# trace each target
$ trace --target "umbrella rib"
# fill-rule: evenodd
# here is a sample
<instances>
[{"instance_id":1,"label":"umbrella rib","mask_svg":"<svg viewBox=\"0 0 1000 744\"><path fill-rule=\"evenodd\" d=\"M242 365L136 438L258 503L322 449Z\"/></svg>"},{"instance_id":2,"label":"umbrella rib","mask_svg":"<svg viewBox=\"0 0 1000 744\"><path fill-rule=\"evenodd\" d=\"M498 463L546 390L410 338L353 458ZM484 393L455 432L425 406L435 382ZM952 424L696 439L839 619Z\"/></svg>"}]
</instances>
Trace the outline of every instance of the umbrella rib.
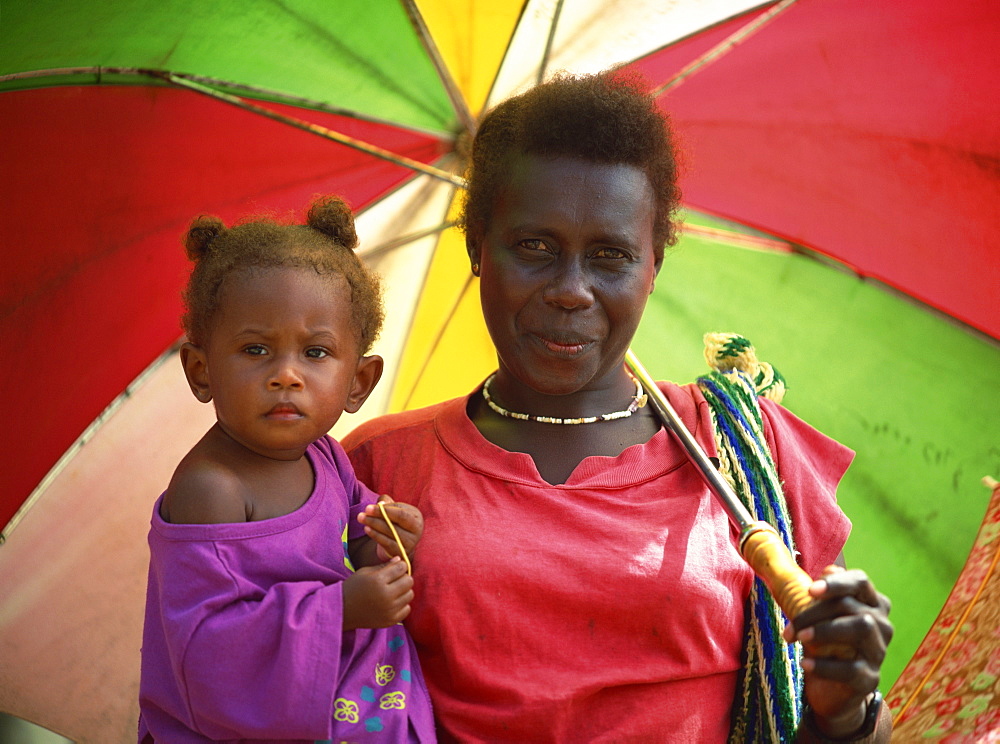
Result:
<instances>
[{"instance_id":1,"label":"umbrella rib","mask_svg":"<svg viewBox=\"0 0 1000 744\"><path fill-rule=\"evenodd\" d=\"M99 78L102 71L142 72L133 68L109 68L90 66L86 67L55 68L25 71L0 75L0 83L18 80L28 80L41 77L53 77L86 74L94 74Z\"/></svg>"},{"instance_id":2,"label":"umbrella rib","mask_svg":"<svg viewBox=\"0 0 1000 744\"><path fill-rule=\"evenodd\" d=\"M722 239L733 245L738 245L744 248L772 253L791 253L796 252L790 244L778 239L755 236L722 229L709 227L683 222L681 226L682 231L687 235L717 240Z\"/></svg>"},{"instance_id":3,"label":"umbrella rib","mask_svg":"<svg viewBox=\"0 0 1000 744\"><path fill-rule=\"evenodd\" d=\"M518 14L518 18L508 39L500 62L495 69L484 104L484 111L493 99L493 95L500 77L504 64L510 52L519 28L525 15L526 10L529 0L522 0L521 6Z\"/></svg>"},{"instance_id":4,"label":"umbrella rib","mask_svg":"<svg viewBox=\"0 0 1000 744\"><path fill-rule=\"evenodd\" d=\"M466 186L463 178L426 164L397 154L363 141L321 126L279 113L265 107L254 104L238 97L218 91L186 79L169 73L159 76L176 85L205 95L220 101L339 143L387 161L437 178L461 187Z\"/></svg>"},{"instance_id":5,"label":"umbrella rib","mask_svg":"<svg viewBox=\"0 0 1000 744\"><path fill-rule=\"evenodd\" d=\"M445 142L450 142L452 138L450 134L437 130L398 123L384 118L365 114L304 97L290 95L270 89L195 75L177 73L178 77L208 85L224 86L228 89L245 92L254 97L260 97L280 103L314 110L378 124L384 124L404 129L435 138Z\"/></svg>"},{"instance_id":6,"label":"umbrella rib","mask_svg":"<svg viewBox=\"0 0 1000 744\"><path fill-rule=\"evenodd\" d=\"M471 272L466 278L464 283L444 321L439 327L435 335L429 350L423 357L423 361L415 378L415 382L408 392L401 409L407 410L410 406L417 387L428 368L430 361L440 345L449 322L456 314L457 310L470 287L473 280Z\"/></svg>"},{"instance_id":7,"label":"umbrella rib","mask_svg":"<svg viewBox=\"0 0 1000 744\"><path fill-rule=\"evenodd\" d=\"M788 9L797 0L783 0L768 11L730 35L721 42L690 63L665 82L653 90L651 94L654 98L679 85L691 75L720 58L759 30L778 15Z\"/></svg>"},{"instance_id":8,"label":"umbrella rib","mask_svg":"<svg viewBox=\"0 0 1000 744\"><path fill-rule=\"evenodd\" d=\"M357 252L360 258L367 259L372 259L380 256L395 249L429 236L447 230L455 225L456 221L447 221L440 224L418 231L397 237L391 240L384 242L369 249L362 249Z\"/></svg>"},{"instance_id":9,"label":"umbrella rib","mask_svg":"<svg viewBox=\"0 0 1000 744\"><path fill-rule=\"evenodd\" d=\"M557 0L547 38L546 44L540 64L536 80L536 84L540 85L544 80L553 46L557 27L561 14L563 6L563 0Z\"/></svg>"},{"instance_id":10,"label":"umbrella rib","mask_svg":"<svg viewBox=\"0 0 1000 744\"><path fill-rule=\"evenodd\" d=\"M462 126L470 135L476 132L476 122L462 94L442 57L416 4L415 0L403 0L402 3L415 30L430 58L435 69L443 85L455 112Z\"/></svg>"},{"instance_id":11,"label":"umbrella rib","mask_svg":"<svg viewBox=\"0 0 1000 744\"><path fill-rule=\"evenodd\" d=\"M77 75L94 75L100 85L102 75L113 75L151 77L161 79L168 74L208 86L241 92L255 98L261 98L277 103L305 108L363 121L391 126L438 139L443 142L451 142L453 136L447 132L398 122L333 105L318 100L287 94L276 90L205 76L145 68L91 66L84 67L40 69L0 75L0 83L11 81L63 77Z\"/></svg>"},{"instance_id":12,"label":"umbrella rib","mask_svg":"<svg viewBox=\"0 0 1000 744\"><path fill-rule=\"evenodd\" d=\"M1000 340L983 329L953 315L944 309L932 304L924 298L911 294L902 288L889 282L885 277L872 273L820 249L796 241L790 237L770 233L763 227L748 225L769 233L777 243L771 245L780 252L791 253L819 263L832 270L844 273L858 280L879 288L895 297L937 317L942 321L962 330L986 344L996 347L1000 345ZM735 217L719 213L705 207L692 204L688 206L706 214L727 220L740 222ZM699 228L690 232L706 233L706 228ZM684 222L682 228L686 233L691 226Z\"/></svg>"}]
</instances>

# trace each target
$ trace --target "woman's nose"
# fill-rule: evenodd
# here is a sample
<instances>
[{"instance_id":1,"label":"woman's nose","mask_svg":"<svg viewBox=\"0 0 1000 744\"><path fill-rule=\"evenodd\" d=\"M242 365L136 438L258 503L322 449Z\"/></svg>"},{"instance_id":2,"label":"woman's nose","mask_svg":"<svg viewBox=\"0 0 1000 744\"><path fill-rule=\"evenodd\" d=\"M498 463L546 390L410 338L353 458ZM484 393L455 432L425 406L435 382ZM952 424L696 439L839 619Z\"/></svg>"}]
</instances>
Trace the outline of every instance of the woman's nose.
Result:
<instances>
[{"instance_id":1,"label":"woman's nose","mask_svg":"<svg viewBox=\"0 0 1000 744\"><path fill-rule=\"evenodd\" d=\"M567 309L586 308L594 303L594 295L590 280L585 268L575 261L570 261L553 266L554 274L543 290L543 298L545 302Z\"/></svg>"},{"instance_id":2,"label":"woman's nose","mask_svg":"<svg viewBox=\"0 0 1000 744\"><path fill-rule=\"evenodd\" d=\"M303 378L294 360L287 358L278 358L268 379L268 387L273 390L282 389L301 389L303 386Z\"/></svg>"}]
</instances>

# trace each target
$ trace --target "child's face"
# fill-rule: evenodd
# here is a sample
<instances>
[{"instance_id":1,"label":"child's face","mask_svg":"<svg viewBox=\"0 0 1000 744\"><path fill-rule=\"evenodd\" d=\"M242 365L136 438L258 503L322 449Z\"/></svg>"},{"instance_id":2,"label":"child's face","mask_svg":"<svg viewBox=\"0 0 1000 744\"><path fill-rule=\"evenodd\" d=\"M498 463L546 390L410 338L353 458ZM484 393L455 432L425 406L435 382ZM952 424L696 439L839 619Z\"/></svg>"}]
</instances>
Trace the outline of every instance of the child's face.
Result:
<instances>
[{"instance_id":1,"label":"child's face","mask_svg":"<svg viewBox=\"0 0 1000 744\"><path fill-rule=\"evenodd\" d=\"M221 428L235 440L262 456L283 460L300 458L308 444L327 433L345 409L356 411L374 383L357 373L371 357L359 361L358 343L351 324L351 294L344 278L323 276L308 268L274 268L237 272L225 279L215 317L204 350L204 376ZM359 387L371 383L358 400Z\"/></svg>"}]
</instances>

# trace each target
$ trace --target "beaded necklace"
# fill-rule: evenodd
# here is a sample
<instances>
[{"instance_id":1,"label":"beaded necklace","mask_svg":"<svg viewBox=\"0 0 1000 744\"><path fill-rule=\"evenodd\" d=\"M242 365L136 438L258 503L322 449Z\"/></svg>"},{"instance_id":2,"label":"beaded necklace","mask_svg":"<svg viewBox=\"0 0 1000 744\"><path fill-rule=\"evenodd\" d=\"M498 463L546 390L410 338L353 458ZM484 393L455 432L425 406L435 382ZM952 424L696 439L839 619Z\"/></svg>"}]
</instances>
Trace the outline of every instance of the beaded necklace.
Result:
<instances>
[{"instance_id":1,"label":"beaded necklace","mask_svg":"<svg viewBox=\"0 0 1000 744\"><path fill-rule=\"evenodd\" d=\"M542 423L564 425L574 425L628 418L637 410L646 405L647 397L643 391L640 382L633 377L631 378L636 385L636 393L630 404L626 409L601 415L577 418L561 418L545 416L536 416L523 413L513 412L503 408L494 402L489 392L489 388L497 373L493 373L485 381L482 390L483 396L489 407L495 412L505 417Z\"/></svg>"}]
</instances>

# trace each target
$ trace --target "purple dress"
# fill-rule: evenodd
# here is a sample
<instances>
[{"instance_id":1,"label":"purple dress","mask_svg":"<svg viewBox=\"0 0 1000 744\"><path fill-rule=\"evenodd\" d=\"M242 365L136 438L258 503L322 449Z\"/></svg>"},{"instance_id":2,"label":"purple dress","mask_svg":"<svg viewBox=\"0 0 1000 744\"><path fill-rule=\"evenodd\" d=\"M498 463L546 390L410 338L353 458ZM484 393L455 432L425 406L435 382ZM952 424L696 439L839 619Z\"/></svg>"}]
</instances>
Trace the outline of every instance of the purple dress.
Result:
<instances>
[{"instance_id":1,"label":"purple dress","mask_svg":"<svg viewBox=\"0 0 1000 744\"><path fill-rule=\"evenodd\" d=\"M310 446L306 453L316 476L312 495L298 510L277 518L255 522L214 524L169 524L159 517L160 498L153 509L149 541L151 554L142 653L138 740L177 743L215 741L272 741L435 742L433 715L413 644L401 624L386 629L342 630L342 582L353 571L346 553L347 540L364 534L355 517L378 497L358 481L340 445L327 436Z\"/></svg>"}]
</instances>

